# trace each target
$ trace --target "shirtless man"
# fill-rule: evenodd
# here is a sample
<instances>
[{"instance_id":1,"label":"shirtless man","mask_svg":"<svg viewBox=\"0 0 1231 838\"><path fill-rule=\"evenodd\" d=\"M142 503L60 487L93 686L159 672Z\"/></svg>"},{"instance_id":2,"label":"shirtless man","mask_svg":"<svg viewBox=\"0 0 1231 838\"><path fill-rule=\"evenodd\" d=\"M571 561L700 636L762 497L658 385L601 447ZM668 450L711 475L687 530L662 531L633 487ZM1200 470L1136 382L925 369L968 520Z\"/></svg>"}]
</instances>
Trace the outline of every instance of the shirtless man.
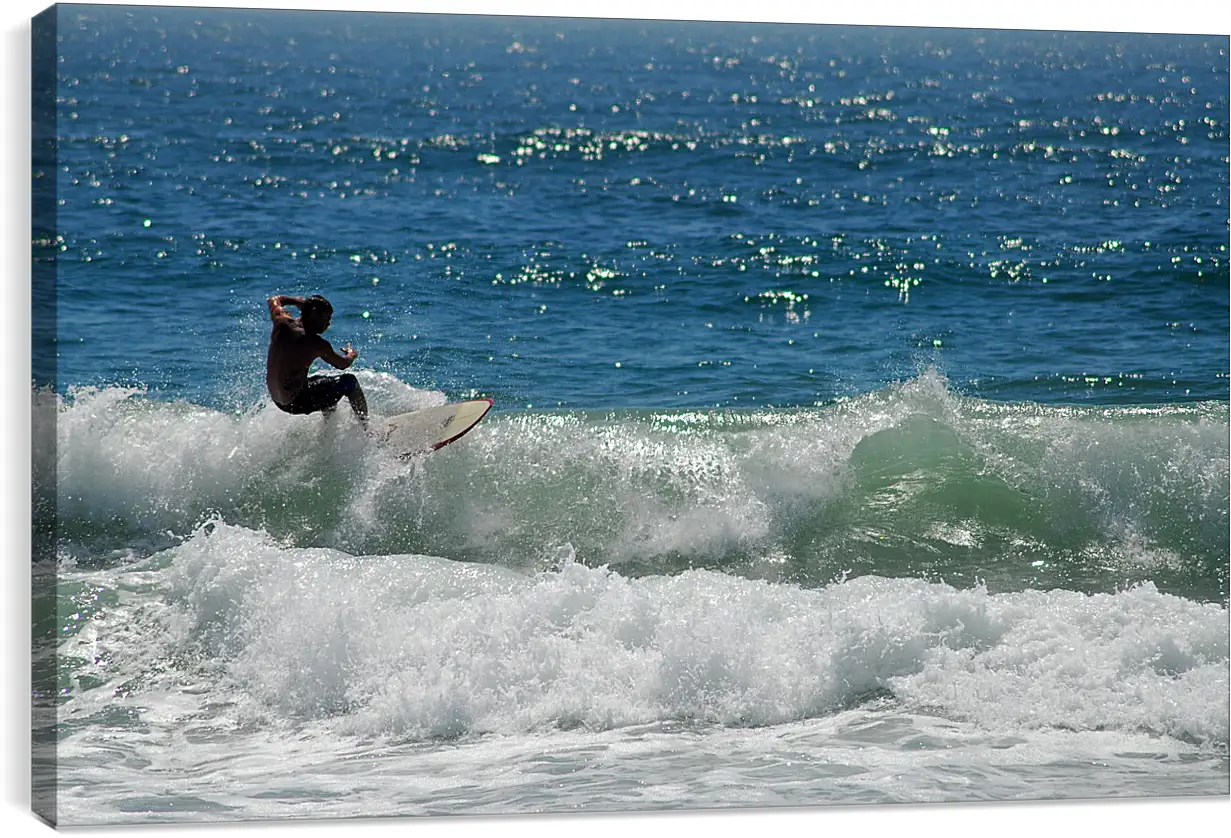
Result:
<instances>
[{"instance_id":1,"label":"shirtless man","mask_svg":"<svg viewBox=\"0 0 1231 838\"><path fill-rule=\"evenodd\" d=\"M324 297L317 295L304 298L276 294L267 301L273 325L267 359L267 386L274 403L282 410L292 414L331 413L344 395L349 399L352 410L366 429L368 414L365 397L356 377L349 373L339 376L307 375L311 364L318 358L340 370L346 370L359 355L349 344L340 356L321 334L329 328L333 311L332 306ZM287 305L300 309L300 318L294 318L286 309Z\"/></svg>"}]
</instances>

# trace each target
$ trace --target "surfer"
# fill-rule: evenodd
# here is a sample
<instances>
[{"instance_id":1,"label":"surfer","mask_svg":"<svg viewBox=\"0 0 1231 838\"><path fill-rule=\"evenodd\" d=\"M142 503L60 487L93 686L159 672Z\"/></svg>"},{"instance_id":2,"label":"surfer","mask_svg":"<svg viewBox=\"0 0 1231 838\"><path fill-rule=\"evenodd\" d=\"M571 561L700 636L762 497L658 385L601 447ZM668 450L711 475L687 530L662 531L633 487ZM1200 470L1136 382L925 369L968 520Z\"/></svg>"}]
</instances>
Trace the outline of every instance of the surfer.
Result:
<instances>
[{"instance_id":1,"label":"surfer","mask_svg":"<svg viewBox=\"0 0 1231 838\"><path fill-rule=\"evenodd\" d=\"M349 372L339 376L308 375L311 364L318 358L341 371L349 368L359 354L348 344L340 355L321 334L329 329L334 307L320 294L305 298L277 294L268 299L269 312L273 323L267 360L267 388L274 402L281 410L292 414L331 413L343 396L348 398L353 412L367 429L368 412L365 397L356 377ZM287 305L298 308L301 316L295 319L286 309Z\"/></svg>"}]
</instances>

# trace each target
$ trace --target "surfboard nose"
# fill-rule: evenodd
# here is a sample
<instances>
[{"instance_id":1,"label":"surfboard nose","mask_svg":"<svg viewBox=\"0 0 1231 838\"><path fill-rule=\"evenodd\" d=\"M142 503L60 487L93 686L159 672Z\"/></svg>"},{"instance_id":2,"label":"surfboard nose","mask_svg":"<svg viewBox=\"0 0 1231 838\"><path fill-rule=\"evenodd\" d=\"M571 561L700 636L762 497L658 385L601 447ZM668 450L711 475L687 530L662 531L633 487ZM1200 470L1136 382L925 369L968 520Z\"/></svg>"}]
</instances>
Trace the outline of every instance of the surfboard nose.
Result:
<instances>
[{"instance_id":1,"label":"surfboard nose","mask_svg":"<svg viewBox=\"0 0 1231 838\"><path fill-rule=\"evenodd\" d=\"M404 413L386 420L384 442L398 451L403 457L436 450L458 440L478 424L494 404L494 400L487 398L436 406Z\"/></svg>"}]
</instances>

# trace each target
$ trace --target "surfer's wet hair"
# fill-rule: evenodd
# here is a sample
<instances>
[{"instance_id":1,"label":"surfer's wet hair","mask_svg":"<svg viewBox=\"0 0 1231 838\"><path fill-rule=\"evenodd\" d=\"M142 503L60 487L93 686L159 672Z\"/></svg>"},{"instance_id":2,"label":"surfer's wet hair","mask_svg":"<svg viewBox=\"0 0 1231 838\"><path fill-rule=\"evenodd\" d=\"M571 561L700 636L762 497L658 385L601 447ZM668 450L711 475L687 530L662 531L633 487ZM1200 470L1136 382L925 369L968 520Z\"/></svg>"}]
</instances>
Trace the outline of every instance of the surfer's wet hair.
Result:
<instances>
[{"instance_id":1,"label":"surfer's wet hair","mask_svg":"<svg viewBox=\"0 0 1231 838\"><path fill-rule=\"evenodd\" d=\"M327 314L332 315L333 311L332 305L326 298L318 294L306 298L301 309L301 313L312 315L322 315Z\"/></svg>"},{"instance_id":2,"label":"surfer's wet hair","mask_svg":"<svg viewBox=\"0 0 1231 838\"><path fill-rule=\"evenodd\" d=\"M314 334L318 334L327 328L329 319L333 312L333 307L327 299L318 294L305 299L301 308L301 318L305 331Z\"/></svg>"}]
</instances>

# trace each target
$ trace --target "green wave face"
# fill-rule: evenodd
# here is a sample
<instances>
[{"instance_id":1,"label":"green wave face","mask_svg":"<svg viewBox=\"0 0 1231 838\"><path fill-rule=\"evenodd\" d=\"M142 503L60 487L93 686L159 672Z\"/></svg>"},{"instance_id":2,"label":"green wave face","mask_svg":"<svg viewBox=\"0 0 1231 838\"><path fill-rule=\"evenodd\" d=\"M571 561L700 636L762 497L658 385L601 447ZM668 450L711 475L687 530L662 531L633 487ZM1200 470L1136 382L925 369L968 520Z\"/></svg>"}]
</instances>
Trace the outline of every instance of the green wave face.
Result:
<instances>
[{"instance_id":1,"label":"green wave face","mask_svg":"<svg viewBox=\"0 0 1231 838\"><path fill-rule=\"evenodd\" d=\"M56 451L56 517L62 550L98 558L100 546L151 551L169 546L210 516L265 531L288 546L330 546L354 554L422 554L541 570L571 559L637 576L703 568L812 586L863 574L941 580L963 587L984 582L994 591L1044 587L1103 592L1149 578L1162 589L1204 601L1226 601L1228 540L1228 412L1226 403L1105 408L983 402L957 395L933 372L896 386L818 409L494 413L461 442L407 465L360 437L347 417L302 419L258 407L236 416L113 389L76 392L58 405L57 446L35 447L36 462Z\"/></svg>"}]
</instances>

